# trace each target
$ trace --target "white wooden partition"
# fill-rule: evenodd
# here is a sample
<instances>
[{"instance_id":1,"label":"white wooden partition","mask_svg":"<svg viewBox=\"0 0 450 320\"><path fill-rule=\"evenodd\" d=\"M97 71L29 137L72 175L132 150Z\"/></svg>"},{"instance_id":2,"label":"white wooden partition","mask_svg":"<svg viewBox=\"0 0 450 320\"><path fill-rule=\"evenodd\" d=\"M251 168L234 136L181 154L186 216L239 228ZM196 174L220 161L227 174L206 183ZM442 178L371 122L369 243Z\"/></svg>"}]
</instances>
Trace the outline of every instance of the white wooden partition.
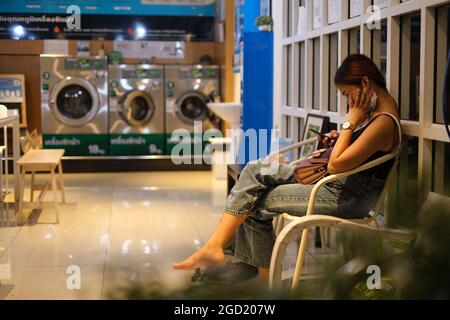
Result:
<instances>
[{"instance_id":1,"label":"white wooden partition","mask_svg":"<svg viewBox=\"0 0 450 320\"><path fill-rule=\"evenodd\" d=\"M279 128L282 136L292 138L295 142L302 139L301 134L308 112L328 116L331 122L339 128L346 118L347 100L341 95L336 96L336 90L332 83L336 66L350 53L358 51L372 57L385 73L389 90L399 103L404 133L413 138L401 162L401 173L410 180L406 186L413 193L417 193L419 201L429 190L449 194L449 178L450 148L449 139L442 123L441 109L443 73L449 48L448 39L448 21L450 1L436 0L386 0L387 6L381 9L380 14L382 30L371 30L367 23L374 14L366 11L374 0L359 0L362 5L362 15L350 18L350 0L339 0L340 12L331 12L339 17L339 21L329 25L328 0L272 0L274 20L275 46L274 83L274 127ZM299 6L304 6L306 11L306 32L298 34ZM314 21L314 12L320 12L320 20Z\"/></svg>"}]
</instances>

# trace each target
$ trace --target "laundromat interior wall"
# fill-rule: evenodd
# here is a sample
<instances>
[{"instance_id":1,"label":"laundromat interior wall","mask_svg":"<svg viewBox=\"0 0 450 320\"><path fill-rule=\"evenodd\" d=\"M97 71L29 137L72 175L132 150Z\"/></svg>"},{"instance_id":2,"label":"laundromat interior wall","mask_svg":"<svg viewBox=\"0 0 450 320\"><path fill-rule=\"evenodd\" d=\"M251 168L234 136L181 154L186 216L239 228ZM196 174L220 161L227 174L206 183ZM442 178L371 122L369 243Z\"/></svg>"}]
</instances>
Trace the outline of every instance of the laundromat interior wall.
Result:
<instances>
[{"instance_id":1,"label":"laundromat interior wall","mask_svg":"<svg viewBox=\"0 0 450 320\"><path fill-rule=\"evenodd\" d=\"M25 85L26 89L27 121L29 131L36 129L41 133L40 68L39 55L44 53L44 40L0 40L0 74L24 74L26 79ZM222 98L223 101L232 101L233 97L233 77L232 68L226 64L232 64L233 58L233 52L234 44L233 39L234 17L234 0L228 0L226 24L225 29L225 40L221 42L186 42L184 59L171 60L155 59L153 63L162 64L194 64L199 62L201 56L206 54L212 57L214 63L220 65L222 70L221 74ZM102 46L106 54L113 49L114 42L106 40L102 41L90 40L90 51L91 55L97 55ZM75 55L77 51L76 46L78 40L68 40L68 50L70 55ZM140 59L124 58L123 63L138 63Z\"/></svg>"}]
</instances>

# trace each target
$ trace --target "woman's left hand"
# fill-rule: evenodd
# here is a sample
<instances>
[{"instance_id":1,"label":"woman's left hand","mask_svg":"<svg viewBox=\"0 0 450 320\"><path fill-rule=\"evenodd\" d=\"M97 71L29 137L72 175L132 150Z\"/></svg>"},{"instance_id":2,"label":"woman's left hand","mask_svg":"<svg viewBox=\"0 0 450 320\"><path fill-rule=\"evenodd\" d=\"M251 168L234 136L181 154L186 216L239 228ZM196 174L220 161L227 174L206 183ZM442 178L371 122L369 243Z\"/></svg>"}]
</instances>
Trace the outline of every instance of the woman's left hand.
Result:
<instances>
[{"instance_id":1,"label":"woman's left hand","mask_svg":"<svg viewBox=\"0 0 450 320\"><path fill-rule=\"evenodd\" d=\"M281 154L274 154L276 155L268 156L266 159L271 162L277 162L281 164L287 164L288 162L287 158Z\"/></svg>"},{"instance_id":2,"label":"woman's left hand","mask_svg":"<svg viewBox=\"0 0 450 320\"><path fill-rule=\"evenodd\" d=\"M369 113L370 109L370 105L371 99L373 95L373 91L365 87L361 90L355 91L350 93L349 98L349 104L348 121L352 123L356 127L362 123L362 122L368 118Z\"/></svg>"}]
</instances>

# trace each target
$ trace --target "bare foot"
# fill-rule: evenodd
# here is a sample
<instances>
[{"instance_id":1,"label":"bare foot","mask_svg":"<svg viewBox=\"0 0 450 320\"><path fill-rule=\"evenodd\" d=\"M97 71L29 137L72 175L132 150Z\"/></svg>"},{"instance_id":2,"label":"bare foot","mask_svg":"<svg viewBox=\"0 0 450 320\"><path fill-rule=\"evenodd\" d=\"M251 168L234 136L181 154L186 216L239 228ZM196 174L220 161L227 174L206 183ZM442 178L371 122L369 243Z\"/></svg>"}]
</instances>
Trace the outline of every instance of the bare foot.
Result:
<instances>
[{"instance_id":1,"label":"bare foot","mask_svg":"<svg viewBox=\"0 0 450 320\"><path fill-rule=\"evenodd\" d=\"M195 253L185 260L179 263L175 263L172 265L173 269L178 270L192 270L210 265L216 264L220 264L224 262L224 256L223 249L219 247L209 247L205 246L199 250L195 252Z\"/></svg>"}]
</instances>

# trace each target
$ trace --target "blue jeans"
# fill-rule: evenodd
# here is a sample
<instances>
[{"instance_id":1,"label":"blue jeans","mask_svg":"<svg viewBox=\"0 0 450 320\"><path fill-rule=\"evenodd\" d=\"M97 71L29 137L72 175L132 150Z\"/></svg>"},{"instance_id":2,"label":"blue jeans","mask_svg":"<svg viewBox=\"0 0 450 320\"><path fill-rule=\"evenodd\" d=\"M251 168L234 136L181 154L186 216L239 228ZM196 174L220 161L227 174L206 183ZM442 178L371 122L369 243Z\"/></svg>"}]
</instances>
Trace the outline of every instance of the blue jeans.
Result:
<instances>
[{"instance_id":1,"label":"blue jeans","mask_svg":"<svg viewBox=\"0 0 450 320\"><path fill-rule=\"evenodd\" d=\"M259 160L248 163L245 167L227 199L225 211L230 214L238 216L247 216L246 220L239 228L236 235L235 256L246 263L259 268L269 268L274 241L274 235L272 221L275 216L286 212L292 215L301 216L306 214L308 202L313 185L304 185L297 183L293 176L293 166L285 164L279 164L278 169L272 172L267 172L267 164ZM384 180L371 178L362 174L356 174L334 183L328 183L318 190L313 213L335 216L345 218L363 218L368 216L369 211L373 208L384 185Z\"/></svg>"}]
</instances>

